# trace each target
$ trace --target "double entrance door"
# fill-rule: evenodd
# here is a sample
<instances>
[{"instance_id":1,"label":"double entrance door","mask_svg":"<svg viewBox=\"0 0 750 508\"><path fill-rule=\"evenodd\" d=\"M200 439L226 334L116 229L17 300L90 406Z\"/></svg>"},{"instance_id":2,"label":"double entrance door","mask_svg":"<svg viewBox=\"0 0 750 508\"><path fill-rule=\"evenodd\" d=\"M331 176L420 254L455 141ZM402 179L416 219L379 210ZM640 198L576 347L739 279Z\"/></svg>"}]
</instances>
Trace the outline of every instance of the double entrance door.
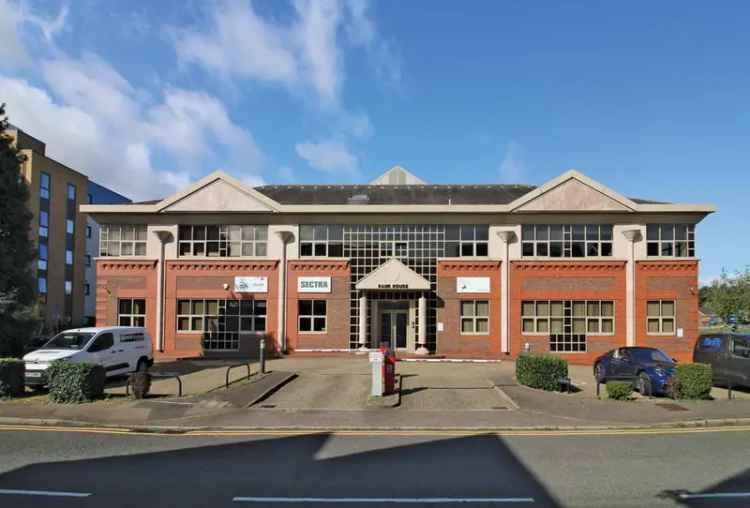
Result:
<instances>
[{"instance_id":1,"label":"double entrance door","mask_svg":"<svg viewBox=\"0 0 750 508\"><path fill-rule=\"evenodd\" d=\"M403 349L407 348L408 310L395 310L383 309L380 313L380 330L381 340L389 342L391 347L395 349Z\"/></svg>"}]
</instances>

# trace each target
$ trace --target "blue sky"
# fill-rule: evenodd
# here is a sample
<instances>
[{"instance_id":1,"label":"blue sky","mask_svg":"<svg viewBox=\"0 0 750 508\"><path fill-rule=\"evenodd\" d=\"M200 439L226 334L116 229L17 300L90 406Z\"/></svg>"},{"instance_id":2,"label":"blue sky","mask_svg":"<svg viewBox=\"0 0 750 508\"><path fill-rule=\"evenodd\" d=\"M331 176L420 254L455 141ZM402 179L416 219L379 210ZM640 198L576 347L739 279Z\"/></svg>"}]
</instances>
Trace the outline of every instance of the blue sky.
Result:
<instances>
[{"instance_id":1,"label":"blue sky","mask_svg":"<svg viewBox=\"0 0 750 508\"><path fill-rule=\"evenodd\" d=\"M431 183L541 183L573 167L626 195L661 200L717 204L720 212L702 221L697 234L703 281L750 264L747 230L750 147L750 31L748 2L634 2L619 5L608 2L531 2L325 1L145 2L0 0L0 101L7 102L11 120L48 143L48 153L117 191L140 200L162 196L220 167L250 183L362 183L398 163Z\"/></svg>"}]
</instances>

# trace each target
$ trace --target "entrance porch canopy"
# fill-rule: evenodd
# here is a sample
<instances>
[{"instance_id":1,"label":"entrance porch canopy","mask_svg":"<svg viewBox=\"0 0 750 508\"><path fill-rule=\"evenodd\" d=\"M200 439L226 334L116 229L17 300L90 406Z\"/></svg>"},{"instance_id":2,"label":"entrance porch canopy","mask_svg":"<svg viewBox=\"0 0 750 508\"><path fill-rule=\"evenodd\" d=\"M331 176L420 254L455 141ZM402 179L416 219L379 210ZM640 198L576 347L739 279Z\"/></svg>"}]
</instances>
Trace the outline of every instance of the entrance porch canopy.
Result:
<instances>
[{"instance_id":1,"label":"entrance porch canopy","mask_svg":"<svg viewBox=\"0 0 750 508\"><path fill-rule=\"evenodd\" d=\"M408 267L399 260L395 258L391 258L358 282L355 287L359 290L376 290L387 291L402 290L406 291L411 290L430 290L430 282L426 279Z\"/></svg>"}]
</instances>

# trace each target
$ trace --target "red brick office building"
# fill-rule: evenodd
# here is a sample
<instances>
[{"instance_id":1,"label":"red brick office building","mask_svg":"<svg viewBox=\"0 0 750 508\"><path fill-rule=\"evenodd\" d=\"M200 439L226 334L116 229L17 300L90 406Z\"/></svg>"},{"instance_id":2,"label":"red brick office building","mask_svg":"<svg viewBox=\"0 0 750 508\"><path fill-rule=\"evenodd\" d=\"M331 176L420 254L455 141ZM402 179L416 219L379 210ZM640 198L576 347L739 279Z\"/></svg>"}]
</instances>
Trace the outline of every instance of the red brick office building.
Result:
<instances>
[{"instance_id":1,"label":"red brick office building","mask_svg":"<svg viewBox=\"0 0 750 508\"><path fill-rule=\"evenodd\" d=\"M368 185L296 185L249 187L222 172L214 173L175 195L157 202L81 207L102 225L97 271L97 325L144 325L151 330L157 352L164 357L243 356L255 354L261 337L277 352L352 352L374 348L386 340L404 355L431 355L442 357L509 358L526 349L551 352L578 363L590 363L596 356L620 345L656 346L675 357L687 360L698 331L698 261L695 250L695 225L715 209L711 206L661 203L625 197L572 170L539 187L516 185L428 185L397 166Z\"/></svg>"}]
</instances>

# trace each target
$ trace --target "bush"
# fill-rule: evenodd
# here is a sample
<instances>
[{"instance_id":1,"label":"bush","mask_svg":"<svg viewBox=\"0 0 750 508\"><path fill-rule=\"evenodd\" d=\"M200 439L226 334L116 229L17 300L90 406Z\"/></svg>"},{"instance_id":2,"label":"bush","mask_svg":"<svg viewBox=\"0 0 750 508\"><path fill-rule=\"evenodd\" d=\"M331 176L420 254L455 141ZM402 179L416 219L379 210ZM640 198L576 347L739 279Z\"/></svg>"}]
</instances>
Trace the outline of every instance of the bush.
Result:
<instances>
[{"instance_id":1,"label":"bush","mask_svg":"<svg viewBox=\"0 0 750 508\"><path fill-rule=\"evenodd\" d=\"M560 379L568 377L568 366L567 361L552 355L535 353L523 353L516 359L516 378L519 383L534 388L538 388L549 391L555 391L560 389Z\"/></svg>"},{"instance_id":2,"label":"bush","mask_svg":"<svg viewBox=\"0 0 750 508\"><path fill-rule=\"evenodd\" d=\"M0 398L15 397L22 395L25 388L25 382L24 378L25 372L25 365L23 361L15 358L0 358Z\"/></svg>"},{"instance_id":3,"label":"bush","mask_svg":"<svg viewBox=\"0 0 750 508\"><path fill-rule=\"evenodd\" d=\"M709 364L695 363L690 364L678 364L671 381L673 396L682 399L709 399L712 386L712 369Z\"/></svg>"},{"instance_id":4,"label":"bush","mask_svg":"<svg viewBox=\"0 0 750 508\"><path fill-rule=\"evenodd\" d=\"M151 375L147 372L135 372L130 375L130 379L129 381L133 390L133 395L135 399L144 399L149 393L151 385Z\"/></svg>"},{"instance_id":5,"label":"bush","mask_svg":"<svg viewBox=\"0 0 750 508\"><path fill-rule=\"evenodd\" d=\"M632 383L623 381L608 381L606 384L606 390L609 398L615 400L629 400L631 396L633 391L633 387Z\"/></svg>"},{"instance_id":6,"label":"bush","mask_svg":"<svg viewBox=\"0 0 750 508\"><path fill-rule=\"evenodd\" d=\"M106 378L105 369L100 365L84 363L70 363L63 361L53 361L47 371L49 382L49 400L56 403L75 403L88 402L99 398L103 395Z\"/></svg>"}]
</instances>

